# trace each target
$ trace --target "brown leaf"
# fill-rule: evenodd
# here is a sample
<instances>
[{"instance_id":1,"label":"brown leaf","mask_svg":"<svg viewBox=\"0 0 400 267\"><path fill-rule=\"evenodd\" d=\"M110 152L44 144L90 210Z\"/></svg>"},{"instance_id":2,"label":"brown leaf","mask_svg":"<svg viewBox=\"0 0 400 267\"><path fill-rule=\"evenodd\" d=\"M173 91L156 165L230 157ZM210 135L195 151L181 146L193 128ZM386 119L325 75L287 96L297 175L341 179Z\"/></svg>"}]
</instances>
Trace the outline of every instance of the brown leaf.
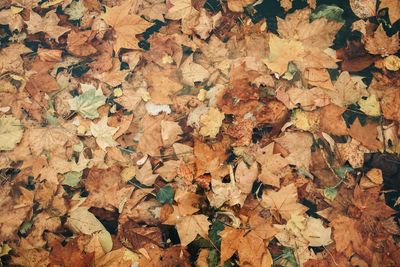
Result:
<instances>
[{"instance_id":1,"label":"brown leaf","mask_svg":"<svg viewBox=\"0 0 400 267\"><path fill-rule=\"evenodd\" d=\"M76 56L81 57L87 56L93 54L97 52L96 48L92 45L91 46L90 41L93 39L94 35L92 31L78 31L80 32L71 31L68 35L67 43L68 47L68 51L72 54Z\"/></svg>"},{"instance_id":2,"label":"brown leaf","mask_svg":"<svg viewBox=\"0 0 400 267\"><path fill-rule=\"evenodd\" d=\"M399 43L399 38L398 34L394 34L392 37L387 36L387 35L381 24L374 33L372 36L366 36L365 39L365 47L368 52L372 54L377 55L387 56L393 54L395 54L399 49L400 48Z\"/></svg>"},{"instance_id":3,"label":"brown leaf","mask_svg":"<svg viewBox=\"0 0 400 267\"><path fill-rule=\"evenodd\" d=\"M124 240L123 243L124 245L133 250L136 251L143 247L147 244L153 244L160 247L162 246L162 234L160 228L156 227L141 227L137 225L132 221L128 221L121 226L122 230L120 234L120 239Z\"/></svg>"},{"instance_id":4,"label":"brown leaf","mask_svg":"<svg viewBox=\"0 0 400 267\"><path fill-rule=\"evenodd\" d=\"M77 237L67 243L67 245L63 246L57 241L52 244L52 250L49 258L51 264L60 265L68 267L85 267L91 264L93 259L94 253L84 253L83 248L79 246L80 238L81 237Z\"/></svg>"}]
</instances>

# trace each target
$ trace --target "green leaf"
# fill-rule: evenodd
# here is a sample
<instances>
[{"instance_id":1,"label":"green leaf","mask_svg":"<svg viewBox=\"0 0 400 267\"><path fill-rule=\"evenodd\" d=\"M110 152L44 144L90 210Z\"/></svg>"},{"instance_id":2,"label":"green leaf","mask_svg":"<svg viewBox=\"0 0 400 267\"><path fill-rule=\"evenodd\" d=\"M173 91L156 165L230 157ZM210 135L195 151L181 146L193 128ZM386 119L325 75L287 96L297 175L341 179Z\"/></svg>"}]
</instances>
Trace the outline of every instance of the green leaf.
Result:
<instances>
[{"instance_id":1,"label":"green leaf","mask_svg":"<svg viewBox=\"0 0 400 267\"><path fill-rule=\"evenodd\" d=\"M354 171L354 169L348 166L341 166L339 167L334 169L335 173L342 179L344 179L346 177L346 173Z\"/></svg>"},{"instance_id":2,"label":"green leaf","mask_svg":"<svg viewBox=\"0 0 400 267\"><path fill-rule=\"evenodd\" d=\"M221 232L224 228L224 224L221 222L217 220L215 220L212 225L209 231L209 237L213 244L219 248L220 248L221 244L221 237L219 236L219 232Z\"/></svg>"},{"instance_id":3,"label":"green leaf","mask_svg":"<svg viewBox=\"0 0 400 267\"><path fill-rule=\"evenodd\" d=\"M327 20L334 21L343 22L342 14L345 11L337 6L331 5L332 6L323 4L319 6L314 10L310 16L310 20L313 21L322 18L326 18Z\"/></svg>"},{"instance_id":4,"label":"green leaf","mask_svg":"<svg viewBox=\"0 0 400 267\"><path fill-rule=\"evenodd\" d=\"M162 204L166 204L167 203L171 204L173 203L174 195L174 189L170 186L166 186L162 188L157 192L156 196L157 200Z\"/></svg>"},{"instance_id":5,"label":"green leaf","mask_svg":"<svg viewBox=\"0 0 400 267\"><path fill-rule=\"evenodd\" d=\"M63 185L67 185L71 187L75 187L80 181L80 179L83 173L82 171L80 172L76 172L72 171L65 174L64 173L64 178Z\"/></svg>"},{"instance_id":6,"label":"green leaf","mask_svg":"<svg viewBox=\"0 0 400 267\"><path fill-rule=\"evenodd\" d=\"M324 189L323 194L325 197L326 198L332 201L336 198L337 194L337 189L333 187L329 187Z\"/></svg>"},{"instance_id":7,"label":"green leaf","mask_svg":"<svg viewBox=\"0 0 400 267\"><path fill-rule=\"evenodd\" d=\"M77 112L82 116L86 118L93 119L100 117L97 109L101 106L105 104L106 98L102 93L101 89L96 89L93 85L81 84L81 88L84 93L76 97L69 101L71 109Z\"/></svg>"},{"instance_id":8,"label":"green leaf","mask_svg":"<svg viewBox=\"0 0 400 267\"><path fill-rule=\"evenodd\" d=\"M26 221L21 225L19 229L19 233L22 235L24 235L32 228L34 221L32 220L28 221Z\"/></svg>"},{"instance_id":9,"label":"green leaf","mask_svg":"<svg viewBox=\"0 0 400 267\"><path fill-rule=\"evenodd\" d=\"M219 253L214 249L210 251L208 257L208 266L211 267L217 267L219 266L220 256L219 258Z\"/></svg>"}]
</instances>

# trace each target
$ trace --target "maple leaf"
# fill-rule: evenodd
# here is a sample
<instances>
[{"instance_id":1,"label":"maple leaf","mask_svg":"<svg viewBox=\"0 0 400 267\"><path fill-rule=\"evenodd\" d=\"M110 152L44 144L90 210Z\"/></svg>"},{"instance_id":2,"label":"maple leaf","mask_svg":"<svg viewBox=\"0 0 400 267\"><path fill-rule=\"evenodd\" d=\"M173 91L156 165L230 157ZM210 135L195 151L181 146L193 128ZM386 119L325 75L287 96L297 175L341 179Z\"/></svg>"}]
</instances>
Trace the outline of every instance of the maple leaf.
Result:
<instances>
[{"instance_id":1,"label":"maple leaf","mask_svg":"<svg viewBox=\"0 0 400 267\"><path fill-rule=\"evenodd\" d=\"M118 145L118 141L117 143L113 138L113 135L118 131L119 127L115 128L113 127L109 127L107 123L108 121L108 117L102 117L99 122L95 124L91 121L90 130L92 135L96 138L96 142L99 146L101 148L105 151L107 147L113 147Z\"/></svg>"},{"instance_id":2,"label":"maple leaf","mask_svg":"<svg viewBox=\"0 0 400 267\"><path fill-rule=\"evenodd\" d=\"M257 163L253 163L249 168L244 161L240 161L238 165L237 166L235 173L235 178L237 182L237 186L240 191L246 194L250 193L254 182L257 179L258 175L258 168Z\"/></svg>"},{"instance_id":3,"label":"maple leaf","mask_svg":"<svg viewBox=\"0 0 400 267\"><path fill-rule=\"evenodd\" d=\"M93 54L97 52L96 48L92 45L90 43L91 39L95 36L94 35L92 31L78 31L80 32L71 31L68 35L67 41L68 49L70 53L79 57L87 56Z\"/></svg>"},{"instance_id":4,"label":"maple leaf","mask_svg":"<svg viewBox=\"0 0 400 267\"><path fill-rule=\"evenodd\" d=\"M353 249L355 247L363 247L364 243L363 237L359 230L358 224L357 220L347 217L343 215L340 215L330 223L334 229L333 235L336 245L336 250L339 252L344 252L347 256L352 255Z\"/></svg>"},{"instance_id":5,"label":"maple leaf","mask_svg":"<svg viewBox=\"0 0 400 267\"><path fill-rule=\"evenodd\" d=\"M196 237L198 235L208 240L208 229L211 224L208 220L207 216L201 214L199 215L194 215L186 216L177 222L176 226L182 246L186 246L193 241Z\"/></svg>"},{"instance_id":6,"label":"maple leaf","mask_svg":"<svg viewBox=\"0 0 400 267\"><path fill-rule=\"evenodd\" d=\"M299 168L304 168L308 170L310 164L311 158L311 147L313 143L313 138L309 133L301 132L286 132L283 136L275 139L275 142L281 145L289 151L289 155L284 158L291 164L295 165ZM301 139L303 141L300 143L297 141Z\"/></svg>"},{"instance_id":7,"label":"maple leaf","mask_svg":"<svg viewBox=\"0 0 400 267\"><path fill-rule=\"evenodd\" d=\"M9 9L5 9L1 11L0 12L0 24L3 25L9 25L11 31L15 31L16 30L21 31L24 25L24 22L20 14L18 13L13 12L13 8Z\"/></svg>"},{"instance_id":8,"label":"maple leaf","mask_svg":"<svg viewBox=\"0 0 400 267\"><path fill-rule=\"evenodd\" d=\"M234 12L243 12L245 7L257 1L255 0L228 0L228 6L229 10L233 11Z\"/></svg>"},{"instance_id":9,"label":"maple leaf","mask_svg":"<svg viewBox=\"0 0 400 267\"><path fill-rule=\"evenodd\" d=\"M282 76L286 72L288 67L288 62L295 61L304 57L304 49L302 43L298 41L293 40L281 39L275 35L271 35L269 42L270 51L269 58L262 61L268 66L268 68Z\"/></svg>"},{"instance_id":10,"label":"maple leaf","mask_svg":"<svg viewBox=\"0 0 400 267\"><path fill-rule=\"evenodd\" d=\"M103 94L100 88L96 90L96 88L89 84L81 84L81 88L83 93L77 97L72 98L74 99L69 100L69 104L72 110L77 111L81 115L86 118L93 119L98 118L99 115L96 109L105 104L106 97Z\"/></svg>"},{"instance_id":11,"label":"maple leaf","mask_svg":"<svg viewBox=\"0 0 400 267\"><path fill-rule=\"evenodd\" d=\"M58 241L54 240L52 247L52 251L50 254L49 259L51 264L66 266L70 266L83 267L90 265L93 259L95 253L86 253L80 248L78 243L80 238L81 237L77 237L67 243L67 245L63 247Z\"/></svg>"},{"instance_id":12,"label":"maple leaf","mask_svg":"<svg viewBox=\"0 0 400 267\"><path fill-rule=\"evenodd\" d=\"M398 51L400 47L399 41L399 37L396 33L391 37L388 36L383 28L382 23L373 34L372 36L366 36L365 39L365 47L368 52L375 55L380 55L387 56L393 54L394 54Z\"/></svg>"},{"instance_id":13,"label":"maple leaf","mask_svg":"<svg viewBox=\"0 0 400 267\"><path fill-rule=\"evenodd\" d=\"M17 144L21 141L23 134L23 129L20 120L17 119L11 116L9 116L5 115L5 116L0 117L0 151L3 150L13 150Z\"/></svg>"},{"instance_id":14,"label":"maple leaf","mask_svg":"<svg viewBox=\"0 0 400 267\"><path fill-rule=\"evenodd\" d=\"M380 2L379 9L381 9L388 8L389 18L392 25L394 25L396 21L400 19L400 3L399 1L385 0L381 0Z\"/></svg>"},{"instance_id":15,"label":"maple leaf","mask_svg":"<svg viewBox=\"0 0 400 267\"><path fill-rule=\"evenodd\" d=\"M36 33L40 32L44 32L49 35L49 37L54 39L57 41L59 37L70 30L69 28L61 27L63 26L58 26L59 21L60 21L57 15L55 10L54 10L47 12L45 16L43 18L38 14L34 12L30 12L30 20L26 22L26 23L28 27L28 32L33 34Z\"/></svg>"},{"instance_id":16,"label":"maple leaf","mask_svg":"<svg viewBox=\"0 0 400 267\"><path fill-rule=\"evenodd\" d=\"M89 207L78 207L71 210L68 217L66 224L74 233L85 234L87 235L96 234L105 252L111 251L113 244L110 233L106 229L101 223L93 214L88 211Z\"/></svg>"},{"instance_id":17,"label":"maple leaf","mask_svg":"<svg viewBox=\"0 0 400 267\"><path fill-rule=\"evenodd\" d=\"M210 73L204 67L199 64L193 62L193 53L191 56L187 58L181 66L180 69L182 77L182 82L187 85L194 86L196 82L202 82L209 78L210 77Z\"/></svg>"},{"instance_id":18,"label":"maple leaf","mask_svg":"<svg viewBox=\"0 0 400 267\"><path fill-rule=\"evenodd\" d=\"M280 188L280 179L288 170L284 168L289 164L288 160L284 158L279 154L273 154L275 143L271 143L265 147L257 150L256 158L257 162L261 164L261 172L259 176L260 181L267 184Z\"/></svg>"},{"instance_id":19,"label":"maple leaf","mask_svg":"<svg viewBox=\"0 0 400 267\"><path fill-rule=\"evenodd\" d=\"M264 193L262 202L263 206L279 213L285 220L290 220L291 216L301 214L309 209L301 204L297 203L298 199L297 189L293 183L283 187L279 191L275 192L276 191L271 191Z\"/></svg>"},{"instance_id":20,"label":"maple leaf","mask_svg":"<svg viewBox=\"0 0 400 267\"><path fill-rule=\"evenodd\" d=\"M115 30L116 36L116 40L114 44L114 50L117 54L121 48L134 49L139 49L138 42L136 35L144 32L148 28L153 25L140 17L136 15L129 14L130 8L132 5L132 1L126 1L123 5L117 6L111 8L107 8L106 13L101 15L104 21Z\"/></svg>"},{"instance_id":21,"label":"maple leaf","mask_svg":"<svg viewBox=\"0 0 400 267\"><path fill-rule=\"evenodd\" d=\"M163 121L165 120L161 121L161 135L163 142L164 146L169 146L176 142L179 138L179 134L180 136L183 132L181 128L177 122L167 121Z\"/></svg>"},{"instance_id":22,"label":"maple leaf","mask_svg":"<svg viewBox=\"0 0 400 267\"><path fill-rule=\"evenodd\" d=\"M174 20L178 20L186 18L192 16L197 13L197 11L192 5L192 1L190 0L171 0L169 1L172 6L168 10L165 16L168 19Z\"/></svg>"},{"instance_id":23,"label":"maple leaf","mask_svg":"<svg viewBox=\"0 0 400 267\"><path fill-rule=\"evenodd\" d=\"M263 239L257 236L253 231L247 232L242 229L237 229L230 227L225 227L225 229L219 233L222 239L221 246L221 265L225 261L232 257L232 256L237 250L239 257L240 263L243 264L247 263L253 266L261 266L262 257L268 251L265 246Z\"/></svg>"}]
</instances>

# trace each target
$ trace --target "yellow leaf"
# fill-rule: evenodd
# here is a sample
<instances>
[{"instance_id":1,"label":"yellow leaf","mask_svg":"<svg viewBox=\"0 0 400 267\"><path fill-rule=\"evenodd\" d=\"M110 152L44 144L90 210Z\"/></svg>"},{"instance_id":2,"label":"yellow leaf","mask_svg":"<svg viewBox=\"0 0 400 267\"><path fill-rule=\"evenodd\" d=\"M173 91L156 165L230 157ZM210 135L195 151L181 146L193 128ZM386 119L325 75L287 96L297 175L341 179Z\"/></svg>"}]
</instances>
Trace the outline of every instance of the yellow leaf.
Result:
<instances>
[{"instance_id":1,"label":"yellow leaf","mask_svg":"<svg viewBox=\"0 0 400 267\"><path fill-rule=\"evenodd\" d=\"M400 58L395 55L390 55L384 59L384 64L385 68L391 71L398 71L400 68Z\"/></svg>"},{"instance_id":2,"label":"yellow leaf","mask_svg":"<svg viewBox=\"0 0 400 267\"><path fill-rule=\"evenodd\" d=\"M0 151L3 150L12 150L15 148L16 144L20 142L22 138L23 134L23 128L22 128L20 120L14 118L14 117L5 115L7 116L4 116L0 117Z\"/></svg>"},{"instance_id":3,"label":"yellow leaf","mask_svg":"<svg viewBox=\"0 0 400 267\"><path fill-rule=\"evenodd\" d=\"M300 59L304 56L304 51L302 43L298 41L292 40L282 39L275 35L271 35L269 40L270 52L268 59L263 60L264 64L266 64L268 68L274 72L278 73L279 75L283 75L287 71L288 63L295 60Z\"/></svg>"},{"instance_id":4,"label":"yellow leaf","mask_svg":"<svg viewBox=\"0 0 400 267\"><path fill-rule=\"evenodd\" d=\"M224 113L220 112L217 108L211 107L206 114L204 114L200 117L200 121L201 125L200 134L205 137L208 136L212 138L215 138L218 133L223 121L225 117Z\"/></svg>"},{"instance_id":5,"label":"yellow leaf","mask_svg":"<svg viewBox=\"0 0 400 267\"><path fill-rule=\"evenodd\" d=\"M366 99L360 99L358 102L361 111L370 116L374 116L376 117L381 115L380 106L380 104L376 96L377 95L372 94Z\"/></svg>"}]
</instances>

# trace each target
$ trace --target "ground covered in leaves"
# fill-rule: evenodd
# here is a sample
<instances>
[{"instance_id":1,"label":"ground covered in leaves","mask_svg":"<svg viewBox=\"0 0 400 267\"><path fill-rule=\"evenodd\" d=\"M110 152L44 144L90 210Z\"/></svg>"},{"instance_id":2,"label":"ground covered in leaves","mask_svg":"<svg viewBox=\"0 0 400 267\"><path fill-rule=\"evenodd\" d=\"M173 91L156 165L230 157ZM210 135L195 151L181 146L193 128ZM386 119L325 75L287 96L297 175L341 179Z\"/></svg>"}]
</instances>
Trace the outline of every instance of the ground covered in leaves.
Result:
<instances>
[{"instance_id":1,"label":"ground covered in leaves","mask_svg":"<svg viewBox=\"0 0 400 267\"><path fill-rule=\"evenodd\" d=\"M400 266L399 224L400 196L399 126L400 116L399 0L38 0L0 0L0 196L0 259L3 266L155 266L254 266Z\"/></svg>"}]
</instances>

